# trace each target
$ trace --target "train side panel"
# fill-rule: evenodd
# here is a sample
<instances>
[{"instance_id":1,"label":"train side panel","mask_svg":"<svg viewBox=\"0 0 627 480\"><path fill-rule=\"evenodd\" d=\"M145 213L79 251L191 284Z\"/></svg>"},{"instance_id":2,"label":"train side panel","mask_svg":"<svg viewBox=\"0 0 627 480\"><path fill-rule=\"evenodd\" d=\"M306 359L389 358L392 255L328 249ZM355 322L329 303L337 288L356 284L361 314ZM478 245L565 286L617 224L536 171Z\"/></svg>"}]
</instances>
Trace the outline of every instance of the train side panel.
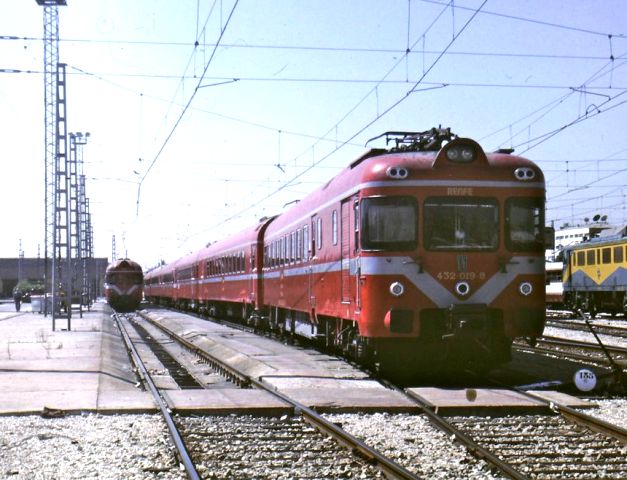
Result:
<instances>
[{"instance_id":1,"label":"train side panel","mask_svg":"<svg viewBox=\"0 0 627 480\"><path fill-rule=\"evenodd\" d=\"M257 311L258 305L263 299L263 288L260 275L263 258L263 244L261 236L272 219L268 218L261 221L257 226L245 230L233 236L210 245L205 248L186 257L147 274L147 297L156 302L215 315L224 314L231 316L244 317Z\"/></svg>"}]
</instances>

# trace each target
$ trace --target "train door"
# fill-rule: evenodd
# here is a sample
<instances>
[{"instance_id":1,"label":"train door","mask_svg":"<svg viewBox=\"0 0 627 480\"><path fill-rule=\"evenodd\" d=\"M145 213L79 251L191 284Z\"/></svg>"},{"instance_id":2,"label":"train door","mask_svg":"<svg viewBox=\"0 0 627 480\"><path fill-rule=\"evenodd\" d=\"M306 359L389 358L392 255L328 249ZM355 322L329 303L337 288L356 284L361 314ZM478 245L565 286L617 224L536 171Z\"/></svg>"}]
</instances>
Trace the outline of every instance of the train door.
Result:
<instances>
[{"instance_id":1,"label":"train door","mask_svg":"<svg viewBox=\"0 0 627 480\"><path fill-rule=\"evenodd\" d=\"M359 313L361 310L360 277L361 279L361 256L359 250L360 241L359 237L360 233L360 221L361 223L360 213L359 200L356 194L353 198L353 243L352 254L354 258L355 267L354 270L354 281L352 282L355 288L355 313Z\"/></svg>"},{"instance_id":2,"label":"train door","mask_svg":"<svg viewBox=\"0 0 627 480\"><path fill-rule=\"evenodd\" d=\"M249 259L248 272L246 270L246 265L245 268L245 273L247 273L249 277L249 283L250 301L255 305L258 295L258 291L261 287L261 282L258 282L258 271L256 263L257 256L256 256L258 245L253 243L250 247L249 255Z\"/></svg>"},{"instance_id":3,"label":"train door","mask_svg":"<svg viewBox=\"0 0 627 480\"><path fill-rule=\"evenodd\" d=\"M341 247L341 302L347 304L354 304L356 312L360 307L359 294L359 279L360 273L359 256L355 255L358 246L359 224L359 212L357 195L352 197L341 202L341 233L340 237Z\"/></svg>"},{"instance_id":4,"label":"train door","mask_svg":"<svg viewBox=\"0 0 627 480\"><path fill-rule=\"evenodd\" d=\"M311 218L309 241L307 243L305 255L307 255L309 262L309 292L310 308L315 311L316 305L316 291L315 287L316 283L316 269L318 241L321 232L319 231L320 225L320 217L314 214Z\"/></svg>"},{"instance_id":5,"label":"train door","mask_svg":"<svg viewBox=\"0 0 627 480\"><path fill-rule=\"evenodd\" d=\"M350 286L350 264L351 224L350 213L352 203L350 199L342 201L341 208L341 291L341 303L351 303Z\"/></svg>"},{"instance_id":6,"label":"train door","mask_svg":"<svg viewBox=\"0 0 627 480\"><path fill-rule=\"evenodd\" d=\"M199 273L199 264L196 263L192 265L191 279L190 280L191 286L190 290L191 296L191 303L194 305L198 297L198 284L200 276Z\"/></svg>"}]
</instances>

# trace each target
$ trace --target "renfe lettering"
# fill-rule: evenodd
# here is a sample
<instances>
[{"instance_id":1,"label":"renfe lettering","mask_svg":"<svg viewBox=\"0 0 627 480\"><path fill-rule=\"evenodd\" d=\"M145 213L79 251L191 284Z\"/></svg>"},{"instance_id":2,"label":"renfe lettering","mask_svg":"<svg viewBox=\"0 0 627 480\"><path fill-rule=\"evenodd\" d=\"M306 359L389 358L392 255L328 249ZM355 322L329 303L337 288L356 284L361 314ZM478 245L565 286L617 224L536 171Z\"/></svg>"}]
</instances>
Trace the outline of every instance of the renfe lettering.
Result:
<instances>
[{"instance_id":1,"label":"renfe lettering","mask_svg":"<svg viewBox=\"0 0 627 480\"><path fill-rule=\"evenodd\" d=\"M472 196L473 194L473 188L471 187L448 187L447 190L447 195L452 196Z\"/></svg>"}]
</instances>

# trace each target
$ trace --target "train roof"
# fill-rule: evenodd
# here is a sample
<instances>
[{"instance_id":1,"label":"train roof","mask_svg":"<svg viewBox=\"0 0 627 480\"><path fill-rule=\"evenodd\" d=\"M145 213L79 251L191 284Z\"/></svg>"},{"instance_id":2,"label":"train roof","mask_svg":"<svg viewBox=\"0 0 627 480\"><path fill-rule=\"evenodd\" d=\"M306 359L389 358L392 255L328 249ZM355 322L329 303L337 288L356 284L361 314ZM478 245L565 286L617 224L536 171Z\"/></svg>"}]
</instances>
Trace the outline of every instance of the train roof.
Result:
<instances>
[{"instance_id":1,"label":"train roof","mask_svg":"<svg viewBox=\"0 0 627 480\"><path fill-rule=\"evenodd\" d=\"M172 262L172 264L175 270L183 269L191 266L197 262L198 252L193 252L189 254Z\"/></svg>"},{"instance_id":2,"label":"train roof","mask_svg":"<svg viewBox=\"0 0 627 480\"><path fill-rule=\"evenodd\" d=\"M361 190L373 187L397 187L399 180L432 181L455 178L460 180L485 181L486 171L478 167L484 166L492 172L488 181L510 181L512 186L521 186L545 189L543 172L530 160L512 155L512 150L502 150L487 154L476 141L451 134L450 129L435 128L424 132L387 132L379 137L385 137L386 145L393 144L391 148L372 148L352 162L337 175L280 215L263 219L256 225L205 247L200 250L151 272L150 276L157 274L161 275L199 260L242 249L258 241L267 228L268 233L277 234L287 231L298 222L302 222L331 203L347 198Z\"/></svg>"},{"instance_id":3,"label":"train roof","mask_svg":"<svg viewBox=\"0 0 627 480\"><path fill-rule=\"evenodd\" d=\"M206 258L215 256L221 254L244 249L257 242L265 229L276 217L263 217L254 227L249 227L223 239L217 241L200 250L197 254L199 258Z\"/></svg>"},{"instance_id":4,"label":"train roof","mask_svg":"<svg viewBox=\"0 0 627 480\"><path fill-rule=\"evenodd\" d=\"M609 228L603 231L601 235L576 244L565 247L563 251L567 251L583 249L594 247L598 247L620 243L625 243L627 240L627 226L622 226L624 227Z\"/></svg>"},{"instance_id":5,"label":"train roof","mask_svg":"<svg viewBox=\"0 0 627 480\"><path fill-rule=\"evenodd\" d=\"M267 226L275 217L264 217L255 226L247 228L233 235L218 241L178 259L156 268L150 271L146 276L149 278L156 276L161 276L182 269L187 268L202 260L235 251L243 250L252 244L255 244Z\"/></svg>"},{"instance_id":6,"label":"train roof","mask_svg":"<svg viewBox=\"0 0 627 480\"><path fill-rule=\"evenodd\" d=\"M420 134L396 132L387 132L392 136L402 136L402 140L390 149L372 149L351 163L339 173L277 218L268 228L269 233L281 233L293 227L295 223L305 221L306 217L323 208L327 204L347 198L361 190L371 187L394 187L403 186L402 180L434 182L443 179L450 180L453 175L461 180L478 181L488 181L485 169L477 168L483 166L491 171L490 178L496 181L511 181L513 186L521 185L544 190L544 177L540 168L528 159L513 155L510 150L488 153L474 140L445 134L425 147L423 138L415 143L408 143L404 139ZM472 151L474 156L471 161L451 160L452 153L460 152L465 149ZM517 168L522 172L530 172L531 178L516 178Z\"/></svg>"},{"instance_id":7,"label":"train roof","mask_svg":"<svg viewBox=\"0 0 627 480\"><path fill-rule=\"evenodd\" d=\"M176 262L170 262L170 263L159 266L151 270L145 274L145 278L149 279L156 276L161 276L173 272L174 268Z\"/></svg>"},{"instance_id":8,"label":"train roof","mask_svg":"<svg viewBox=\"0 0 627 480\"><path fill-rule=\"evenodd\" d=\"M142 272L141 266L136 262L128 258L121 258L123 259L118 259L112 262L107 266L106 271L107 272L120 269L130 269Z\"/></svg>"}]
</instances>

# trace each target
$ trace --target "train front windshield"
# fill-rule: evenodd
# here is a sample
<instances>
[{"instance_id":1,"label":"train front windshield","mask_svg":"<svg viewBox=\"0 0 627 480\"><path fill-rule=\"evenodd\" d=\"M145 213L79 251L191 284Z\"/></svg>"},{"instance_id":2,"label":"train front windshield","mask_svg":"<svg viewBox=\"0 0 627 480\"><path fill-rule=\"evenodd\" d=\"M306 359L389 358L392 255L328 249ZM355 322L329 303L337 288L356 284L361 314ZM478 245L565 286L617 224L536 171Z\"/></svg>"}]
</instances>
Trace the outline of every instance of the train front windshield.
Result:
<instances>
[{"instance_id":1,"label":"train front windshield","mask_svg":"<svg viewBox=\"0 0 627 480\"><path fill-rule=\"evenodd\" d=\"M522 198L511 198L506 201L506 217L505 221L506 233L506 243L508 248L513 251L544 252L544 211L542 198Z\"/></svg>"},{"instance_id":2,"label":"train front windshield","mask_svg":"<svg viewBox=\"0 0 627 480\"><path fill-rule=\"evenodd\" d=\"M499 226L500 206L496 198L482 197L428 197L423 204L424 228L422 236L425 249L433 251L443 250L494 251L499 247ZM410 251L416 249L418 242L418 205L415 197L405 196L364 198L361 203L361 247L365 250L396 251ZM543 239L544 211L542 198L509 198L504 204L505 230L505 244L510 251L541 252L544 248Z\"/></svg>"},{"instance_id":3,"label":"train front windshield","mask_svg":"<svg viewBox=\"0 0 627 480\"><path fill-rule=\"evenodd\" d=\"M498 247L499 211L496 199L488 198L466 198L434 197L426 199L424 206L424 235L425 247L430 250L494 250Z\"/></svg>"},{"instance_id":4,"label":"train front windshield","mask_svg":"<svg viewBox=\"0 0 627 480\"><path fill-rule=\"evenodd\" d=\"M143 280L143 275L139 273L135 272L128 273L124 272L113 272L111 273L107 273L105 277L105 283L112 284L118 284L122 283L133 284L142 284Z\"/></svg>"},{"instance_id":5,"label":"train front windshield","mask_svg":"<svg viewBox=\"0 0 627 480\"><path fill-rule=\"evenodd\" d=\"M415 198L407 196L399 196L397 197L375 197L363 199L361 203L361 244L363 249L370 250L405 251L414 250L417 245L417 203Z\"/></svg>"}]
</instances>

